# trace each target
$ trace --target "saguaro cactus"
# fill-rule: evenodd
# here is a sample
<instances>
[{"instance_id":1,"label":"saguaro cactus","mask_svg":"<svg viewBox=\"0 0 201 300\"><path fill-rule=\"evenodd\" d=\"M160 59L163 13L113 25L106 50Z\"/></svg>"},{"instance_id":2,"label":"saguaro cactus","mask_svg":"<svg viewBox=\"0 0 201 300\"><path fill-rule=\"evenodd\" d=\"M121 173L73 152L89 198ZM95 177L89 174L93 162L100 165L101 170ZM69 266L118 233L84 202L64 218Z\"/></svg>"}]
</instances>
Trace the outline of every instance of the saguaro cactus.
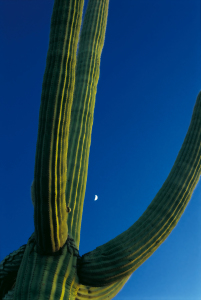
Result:
<instances>
[{"instance_id":1,"label":"saguaro cactus","mask_svg":"<svg viewBox=\"0 0 201 300\"><path fill-rule=\"evenodd\" d=\"M45 72L43 82L36 153L34 178L32 186L32 199L34 206L34 219L35 231L31 236L26 244L6 257L0 264L0 299L13 299L17 300L38 299L112 299L123 286L130 276L159 246L168 236L179 220L186 206L199 179L201 171L201 93L199 93L194 109L191 122L186 137L173 167L167 179L143 215L126 231L107 243L80 257L79 253L80 231L87 176L88 164L96 91L99 77L100 59L104 41L107 20L109 0L89 0L79 40L79 48L77 53L78 43L84 0L55 0L51 23L50 39Z\"/></svg>"}]
</instances>

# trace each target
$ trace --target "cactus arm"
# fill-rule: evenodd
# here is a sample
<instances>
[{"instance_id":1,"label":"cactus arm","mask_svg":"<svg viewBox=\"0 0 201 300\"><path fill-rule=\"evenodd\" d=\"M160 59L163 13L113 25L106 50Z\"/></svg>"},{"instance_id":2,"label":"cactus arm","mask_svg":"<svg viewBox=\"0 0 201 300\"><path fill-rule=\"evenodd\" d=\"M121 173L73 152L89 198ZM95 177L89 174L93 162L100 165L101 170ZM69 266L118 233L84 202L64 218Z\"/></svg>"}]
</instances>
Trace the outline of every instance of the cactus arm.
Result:
<instances>
[{"instance_id":1,"label":"cactus arm","mask_svg":"<svg viewBox=\"0 0 201 300\"><path fill-rule=\"evenodd\" d=\"M81 23L83 4L84 0L55 0L51 22L49 47L47 56L46 67L43 81L39 121L38 136L36 152L34 180L34 193L35 197L34 202L34 220L36 237L38 250L42 253L50 253L58 251L65 243L68 235L67 224L67 216L65 194L67 171L67 152L71 109L75 82L75 74L76 52Z\"/></svg>"},{"instance_id":2,"label":"cactus arm","mask_svg":"<svg viewBox=\"0 0 201 300\"><path fill-rule=\"evenodd\" d=\"M162 187L141 217L127 230L114 239L83 256L80 263L80 268L78 272L80 283L93 286L104 286L121 279L129 275L139 267L160 245L167 237L176 225L185 209L190 199L194 189L201 175L201 91L197 98L189 128L181 149L170 173Z\"/></svg>"},{"instance_id":3,"label":"cactus arm","mask_svg":"<svg viewBox=\"0 0 201 300\"><path fill-rule=\"evenodd\" d=\"M3 259L0 264L0 299L2 299L7 292L12 289L15 283L15 281L17 277L17 273L20 267L20 266L25 249L26 245L23 245L17 250L11 253Z\"/></svg>"},{"instance_id":4,"label":"cactus arm","mask_svg":"<svg viewBox=\"0 0 201 300\"><path fill-rule=\"evenodd\" d=\"M89 153L90 148L92 127L96 93L98 80L99 79L100 59L105 37L109 0L89 0L81 32L76 68L76 74L75 89L71 113L71 117L67 163L68 167L67 174L66 203L71 209L71 213L68 217L68 227L69 233L74 239L77 246L79 248L81 222L86 185Z\"/></svg>"},{"instance_id":5,"label":"cactus arm","mask_svg":"<svg viewBox=\"0 0 201 300\"><path fill-rule=\"evenodd\" d=\"M115 297L116 295L122 288L128 280L130 276L127 276L121 280L111 284L111 285L104 287L94 287L82 285L79 286L79 289L77 293L76 299L79 300L89 299L93 300L94 299L103 300L107 299L109 300Z\"/></svg>"}]
</instances>

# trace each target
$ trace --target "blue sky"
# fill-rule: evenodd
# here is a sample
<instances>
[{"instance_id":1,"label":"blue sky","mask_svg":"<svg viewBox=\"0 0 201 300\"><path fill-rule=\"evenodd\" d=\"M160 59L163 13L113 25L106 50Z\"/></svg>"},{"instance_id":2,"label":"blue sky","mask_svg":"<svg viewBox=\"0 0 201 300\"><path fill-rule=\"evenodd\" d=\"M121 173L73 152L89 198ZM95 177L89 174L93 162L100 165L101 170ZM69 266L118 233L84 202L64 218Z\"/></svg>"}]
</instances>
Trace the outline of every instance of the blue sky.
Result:
<instances>
[{"instance_id":1,"label":"blue sky","mask_svg":"<svg viewBox=\"0 0 201 300\"><path fill-rule=\"evenodd\" d=\"M97 93L89 163L87 186L82 224L80 251L81 255L108 241L128 228L140 217L164 182L176 158L188 128L197 95L201 88L200 0L110 0L109 12L105 43L102 54L100 76ZM26 242L33 231L33 209L30 196L30 188L33 178L35 153L41 90L48 45L50 22L53 0L17 0L0 0L1 74L0 128L1 144L0 152L1 160L0 243L0 260ZM159 248L132 276L121 292L114 298L117 300L158 300L201 300L201 229L201 186L200 181L191 200L179 223L168 238ZM98 194L98 200L94 201L94 196Z\"/></svg>"}]
</instances>

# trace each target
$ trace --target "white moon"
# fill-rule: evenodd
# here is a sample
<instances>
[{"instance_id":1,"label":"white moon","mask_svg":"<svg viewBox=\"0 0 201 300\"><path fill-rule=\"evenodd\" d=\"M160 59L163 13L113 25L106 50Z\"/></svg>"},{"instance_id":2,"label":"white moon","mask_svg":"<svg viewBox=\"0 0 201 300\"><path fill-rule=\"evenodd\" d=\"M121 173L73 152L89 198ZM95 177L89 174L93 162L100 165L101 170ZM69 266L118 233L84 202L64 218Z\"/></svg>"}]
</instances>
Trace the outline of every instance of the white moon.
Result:
<instances>
[{"instance_id":1,"label":"white moon","mask_svg":"<svg viewBox=\"0 0 201 300\"><path fill-rule=\"evenodd\" d=\"M95 201L99 198L98 197L96 194L95 197L94 201Z\"/></svg>"}]
</instances>

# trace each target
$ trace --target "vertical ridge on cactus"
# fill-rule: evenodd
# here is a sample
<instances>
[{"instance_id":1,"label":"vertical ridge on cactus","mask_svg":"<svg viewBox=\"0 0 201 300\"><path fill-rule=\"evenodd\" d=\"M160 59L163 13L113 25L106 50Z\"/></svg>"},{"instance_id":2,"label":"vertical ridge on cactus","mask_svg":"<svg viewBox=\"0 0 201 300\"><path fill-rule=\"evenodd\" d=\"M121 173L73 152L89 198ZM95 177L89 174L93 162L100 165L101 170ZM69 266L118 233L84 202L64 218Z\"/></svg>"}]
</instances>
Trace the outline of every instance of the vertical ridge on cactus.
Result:
<instances>
[{"instance_id":1,"label":"vertical ridge on cactus","mask_svg":"<svg viewBox=\"0 0 201 300\"><path fill-rule=\"evenodd\" d=\"M27 245L22 246L4 259L0 265L0 299L25 300L38 300L49 299L54 300L111 299L117 294L127 281L132 273L156 250L167 237L176 225L185 209L190 199L201 174L201 91L197 98L188 132L172 169L165 182L149 206L139 219L127 230L107 243L80 257L79 253L80 233L83 208L87 177L90 146L96 95L100 69L100 59L104 43L108 13L109 0L89 0L81 31L78 52L77 50L84 0L55 0L52 14L49 47L47 55L46 67L43 81L35 162L34 180L32 186L35 231L28 240Z\"/></svg>"},{"instance_id":2,"label":"vertical ridge on cactus","mask_svg":"<svg viewBox=\"0 0 201 300\"><path fill-rule=\"evenodd\" d=\"M51 26L49 48L47 56L47 63L44 78L39 119L38 140L37 144L34 181L35 201L34 218L35 222L36 236L38 247L45 253L57 252L64 244L67 238L67 217L65 196L67 165L67 155L68 139L70 120L70 114L73 97L75 78L75 74L76 52L81 21L83 5L84 1L62 0L63 1L56 0L54 5Z\"/></svg>"},{"instance_id":3,"label":"vertical ridge on cactus","mask_svg":"<svg viewBox=\"0 0 201 300\"><path fill-rule=\"evenodd\" d=\"M67 204L72 208L72 212L69 216L68 221L68 226L69 234L72 235L75 240L78 248L80 237L80 230L85 191L86 185L89 153L91 141L91 135L93 120L93 116L95 103L96 89L99 77L100 58L104 41L104 35L106 28L108 5L108 0L99 0L97 1L89 0L89 5L86 13L80 38L78 55L77 59L76 76L74 98L71 113L71 119L69 139L68 158L66 197Z\"/></svg>"}]
</instances>

